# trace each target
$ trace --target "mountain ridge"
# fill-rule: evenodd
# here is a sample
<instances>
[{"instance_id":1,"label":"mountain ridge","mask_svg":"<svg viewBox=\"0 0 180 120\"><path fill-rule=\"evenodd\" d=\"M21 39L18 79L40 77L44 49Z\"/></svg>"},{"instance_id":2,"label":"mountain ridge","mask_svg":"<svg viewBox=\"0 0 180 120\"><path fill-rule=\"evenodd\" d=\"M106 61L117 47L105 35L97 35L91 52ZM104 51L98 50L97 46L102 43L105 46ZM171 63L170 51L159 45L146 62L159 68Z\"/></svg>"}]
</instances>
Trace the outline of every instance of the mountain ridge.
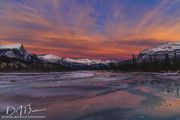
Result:
<instances>
[{"instance_id":1,"label":"mountain ridge","mask_svg":"<svg viewBox=\"0 0 180 120\"><path fill-rule=\"evenodd\" d=\"M172 42L171 41L163 43L151 48L146 49L140 52L138 56L138 59L143 60L151 59L152 57L156 57L158 59L164 59L165 55L167 55L171 58L175 56L176 53L176 57L180 57L180 42Z\"/></svg>"},{"instance_id":2,"label":"mountain ridge","mask_svg":"<svg viewBox=\"0 0 180 120\"><path fill-rule=\"evenodd\" d=\"M0 58L7 59L19 60L27 62L34 64L52 65L63 66L68 69L104 69L108 68L111 61L105 61L98 59L92 59L86 58L82 59L64 58L51 54L33 54L27 51L23 44L11 44L9 45L0 45ZM12 62L11 64L13 64ZM17 66L16 64L15 66Z\"/></svg>"}]
</instances>

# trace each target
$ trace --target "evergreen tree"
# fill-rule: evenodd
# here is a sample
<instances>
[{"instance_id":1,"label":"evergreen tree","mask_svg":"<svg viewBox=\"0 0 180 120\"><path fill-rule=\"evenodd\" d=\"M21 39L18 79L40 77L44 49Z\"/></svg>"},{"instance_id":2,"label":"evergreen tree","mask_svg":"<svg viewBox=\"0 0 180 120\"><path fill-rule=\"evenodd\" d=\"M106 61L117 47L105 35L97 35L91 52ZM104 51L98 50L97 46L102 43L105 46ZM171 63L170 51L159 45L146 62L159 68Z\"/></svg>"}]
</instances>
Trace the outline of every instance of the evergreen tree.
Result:
<instances>
[{"instance_id":1,"label":"evergreen tree","mask_svg":"<svg viewBox=\"0 0 180 120\"><path fill-rule=\"evenodd\" d=\"M167 72L170 68L170 64L171 66L170 61L169 54L167 53L165 53L165 56L164 67Z\"/></svg>"}]
</instances>

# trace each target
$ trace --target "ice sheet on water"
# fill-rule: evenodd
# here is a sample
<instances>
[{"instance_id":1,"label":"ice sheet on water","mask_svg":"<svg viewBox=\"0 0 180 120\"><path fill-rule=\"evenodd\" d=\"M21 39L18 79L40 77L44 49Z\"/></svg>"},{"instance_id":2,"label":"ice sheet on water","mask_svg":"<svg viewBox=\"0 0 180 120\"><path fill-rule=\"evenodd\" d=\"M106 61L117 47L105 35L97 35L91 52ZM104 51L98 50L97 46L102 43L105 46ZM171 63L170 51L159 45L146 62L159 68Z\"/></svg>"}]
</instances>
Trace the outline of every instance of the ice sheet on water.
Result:
<instances>
[{"instance_id":1,"label":"ice sheet on water","mask_svg":"<svg viewBox=\"0 0 180 120\"><path fill-rule=\"evenodd\" d=\"M94 76L94 73L92 72L76 72L78 73L70 72L53 72L49 73L6 73L0 74L1 79L0 80L0 81L7 80L22 81L27 80L34 81L32 80L39 81L44 80L42 81L49 80L62 80L71 79L80 78L78 79L83 78L90 77Z\"/></svg>"},{"instance_id":2,"label":"ice sheet on water","mask_svg":"<svg viewBox=\"0 0 180 120\"><path fill-rule=\"evenodd\" d=\"M0 113L4 111L5 109L6 111L7 106L12 106L16 107L21 105L22 104L17 104L16 102L16 104L12 102L2 101L0 99L0 107L1 105L0 109Z\"/></svg>"},{"instance_id":3,"label":"ice sheet on water","mask_svg":"<svg viewBox=\"0 0 180 120\"><path fill-rule=\"evenodd\" d=\"M74 72L61 72L41 73L10 73L0 74L1 77L0 84L2 89L6 88L10 88L12 93L17 94L25 94L28 96L32 96L36 97L41 96L65 95L76 95L95 94L101 94L105 92L112 91L118 89L122 89L128 87L128 85L126 84L121 83L121 81L130 77L127 73L127 76L126 74L122 75L118 73L114 73L97 71L78 71Z\"/></svg>"},{"instance_id":4,"label":"ice sheet on water","mask_svg":"<svg viewBox=\"0 0 180 120\"><path fill-rule=\"evenodd\" d=\"M45 105L45 108L48 108L49 113L54 114L54 111L58 111L56 115L60 116L60 111L64 115L63 111L68 114L68 117L70 112L75 115L74 111L78 111L85 114L85 116L79 118L85 119L90 117L87 117L85 113L94 112L90 115L96 118L100 116L102 111L98 108L107 109L110 117L117 116L121 117L122 116L117 114L115 109L115 113L109 111L109 108L117 107L121 108L122 106L134 109L134 106L136 106L137 112L144 113L145 109L147 113L158 109L157 114L160 108L164 109L164 107L169 108L165 110L170 110L174 107L178 108L175 112L179 112L179 101L178 97L176 102L172 103L173 101L166 104L162 105L162 101L160 101L164 93L163 91L167 92L166 88L166 84L161 86L159 81L172 80L178 80L180 76L178 73L119 73L104 71L74 71L72 72L63 72L41 73L10 73L0 74L0 95L1 95L0 103L5 106L12 103L9 102L13 101L16 106L19 103L32 103L35 105ZM153 85L147 85L152 81L158 80L158 82ZM178 94L170 90L166 96L170 96L171 92ZM2 96L3 94L6 98L5 100ZM96 114L96 110L101 113ZM137 87L141 85L141 88ZM88 111L92 109L94 111ZM129 111L127 115L129 117ZM165 114L163 115L167 114L164 110ZM170 111L166 111L169 113ZM134 115L131 116L134 117ZM143 117L146 118L146 116Z\"/></svg>"},{"instance_id":5,"label":"ice sheet on water","mask_svg":"<svg viewBox=\"0 0 180 120\"><path fill-rule=\"evenodd\" d=\"M168 74L164 73L118 73L98 71L75 71L71 72L62 72L40 73L8 73L0 74L1 79L0 80L0 89L8 90L11 89L12 93L19 94L25 94L29 96L37 96L64 95L78 95L93 94L97 94L101 93L108 92L115 90L127 88L129 87L129 83L133 82L136 83L136 79L138 81L148 82L154 80L162 80L166 79L171 80L178 80L180 76L179 74L169 73Z\"/></svg>"}]
</instances>

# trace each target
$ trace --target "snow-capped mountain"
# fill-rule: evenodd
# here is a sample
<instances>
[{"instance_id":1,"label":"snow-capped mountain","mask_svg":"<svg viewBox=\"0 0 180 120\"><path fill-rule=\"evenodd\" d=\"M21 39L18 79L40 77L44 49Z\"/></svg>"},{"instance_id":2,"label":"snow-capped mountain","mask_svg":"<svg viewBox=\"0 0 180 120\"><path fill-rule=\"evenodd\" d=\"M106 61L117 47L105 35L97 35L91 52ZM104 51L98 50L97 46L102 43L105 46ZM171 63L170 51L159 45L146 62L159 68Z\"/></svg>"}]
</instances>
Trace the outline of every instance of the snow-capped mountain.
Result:
<instances>
[{"instance_id":1,"label":"snow-capped mountain","mask_svg":"<svg viewBox=\"0 0 180 120\"><path fill-rule=\"evenodd\" d=\"M42 55L38 55L38 57L39 59L48 63L53 63L60 64L62 59L61 57L55 55L49 54L44 54Z\"/></svg>"},{"instance_id":2,"label":"snow-capped mountain","mask_svg":"<svg viewBox=\"0 0 180 120\"><path fill-rule=\"evenodd\" d=\"M101 64L103 65L107 65L112 61L107 60L105 61L98 59L89 59L87 58L83 59L67 58L62 58L58 56L50 54L44 54L42 55L38 55L38 58L41 60L47 62L45 63L50 63L61 64L67 66L84 66L97 65Z\"/></svg>"},{"instance_id":3,"label":"snow-capped mountain","mask_svg":"<svg viewBox=\"0 0 180 120\"><path fill-rule=\"evenodd\" d=\"M37 55L35 55L28 53L22 44L12 44L10 45L0 45L0 57L14 58L26 61L33 62L37 61L38 60L36 56Z\"/></svg>"},{"instance_id":4,"label":"snow-capped mountain","mask_svg":"<svg viewBox=\"0 0 180 120\"><path fill-rule=\"evenodd\" d=\"M170 58L174 57L176 54L176 57L180 57L180 42L167 42L162 44L161 44L153 48L146 49L141 52L140 53L138 56L139 59L148 59L154 57L156 57L158 59L164 59L166 54L168 54Z\"/></svg>"},{"instance_id":5,"label":"snow-capped mountain","mask_svg":"<svg viewBox=\"0 0 180 120\"><path fill-rule=\"evenodd\" d=\"M89 58L81 59L76 59L68 58L64 58L62 61L69 63L83 64L88 65L98 64L102 64L107 65L109 63L111 62L108 60L104 61L99 59L87 59Z\"/></svg>"},{"instance_id":6,"label":"snow-capped mountain","mask_svg":"<svg viewBox=\"0 0 180 120\"><path fill-rule=\"evenodd\" d=\"M83 59L69 58L64 58L61 60L61 64L67 67L74 69L106 69L110 67L110 62L112 61L105 61L97 59L91 59L87 58Z\"/></svg>"},{"instance_id":7,"label":"snow-capped mountain","mask_svg":"<svg viewBox=\"0 0 180 120\"><path fill-rule=\"evenodd\" d=\"M22 44L13 44L9 45L1 45L0 48L0 58L7 58L14 60L12 59L13 57L15 62L17 60L22 60L26 62L33 62L34 64L45 65L55 65L56 67L61 66L66 67L64 68L77 69L100 69L109 67L109 63L112 61L107 60L105 61L97 59L87 59L89 58L82 59L64 58L62 58L58 56L50 54L42 54L40 55L32 54L28 52L27 51ZM52 67L51 69L53 69Z\"/></svg>"}]
</instances>

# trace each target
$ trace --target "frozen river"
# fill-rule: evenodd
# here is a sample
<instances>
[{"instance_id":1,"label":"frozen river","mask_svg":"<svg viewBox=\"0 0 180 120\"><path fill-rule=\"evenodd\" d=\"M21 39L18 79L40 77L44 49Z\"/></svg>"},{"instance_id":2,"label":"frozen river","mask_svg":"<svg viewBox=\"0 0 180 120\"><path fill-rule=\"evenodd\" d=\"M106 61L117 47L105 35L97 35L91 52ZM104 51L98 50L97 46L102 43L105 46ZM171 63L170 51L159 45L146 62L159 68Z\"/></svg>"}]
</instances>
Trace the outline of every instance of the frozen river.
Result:
<instances>
[{"instance_id":1,"label":"frozen river","mask_svg":"<svg viewBox=\"0 0 180 120\"><path fill-rule=\"evenodd\" d=\"M8 116L7 111L7 107L10 106L9 112L13 112L12 106L17 109L21 106L26 107L30 105L26 110L29 111L29 115L23 108L22 116L43 116L45 117L40 119L53 120L180 120L180 97L179 92L180 78L180 74L176 73L127 73L104 71L74 71L74 72L40 73L0 73L0 116ZM10 116L19 116L20 111L18 111ZM23 118L27 120L31 118ZM34 120L38 120L38 118L34 118ZM33 109L29 110L29 108Z\"/></svg>"}]
</instances>

